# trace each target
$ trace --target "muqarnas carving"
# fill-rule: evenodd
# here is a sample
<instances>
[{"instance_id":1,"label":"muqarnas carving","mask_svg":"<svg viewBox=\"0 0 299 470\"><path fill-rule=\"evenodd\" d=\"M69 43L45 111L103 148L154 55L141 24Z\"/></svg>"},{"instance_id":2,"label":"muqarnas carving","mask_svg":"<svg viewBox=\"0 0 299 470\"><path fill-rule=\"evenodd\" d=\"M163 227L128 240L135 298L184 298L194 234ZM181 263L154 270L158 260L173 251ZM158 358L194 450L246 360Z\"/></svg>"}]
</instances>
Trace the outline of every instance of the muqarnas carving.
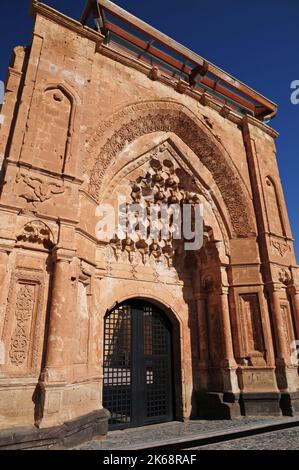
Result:
<instances>
[{"instance_id":1,"label":"muqarnas carving","mask_svg":"<svg viewBox=\"0 0 299 470\"><path fill-rule=\"evenodd\" d=\"M116 237L111 240L110 243L118 260L120 253L126 253L130 262L132 262L135 253L139 253L144 264L150 259L155 262L163 261L167 266L171 267L173 263L173 259L176 253L181 250L184 240L176 240L173 234L177 231L181 232L181 227L177 226L177 220L172 213L166 223L162 219L162 207L169 207L174 206L182 208L183 204L187 204L191 206L192 214L194 217L194 209L195 205L200 203L199 195L196 192L197 188L192 179L183 169L175 167L174 163L170 160L166 159L161 161L152 157L148 171L144 176L140 176L136 181L131 183L131 195L132 203L145 209L147 215L146 220L140 222L140 214L138 214L139 218L138 223L135 228L134 238L127 237L121 240ZM156 221L158 230L162 231L165 224L169 222L169 233L168 238L160 237L157 239L152 236L151 227L153 222L151 210L153 205L158 212ZM146 231L146 237L143 236Z\"/></svg>"},{"instance_id":2,"label":"muqarnas carving","mask_svg":"<svg viewBox=\"0 0 299 470\"><path fill-rule=\"evenodd\" d=\"M232 225L236 234L242 238L254 233L252 218L252 208L245 195L245 188L233 168L220 149L218 139L207 139L206 129L211 127L205 123L205 131L202 130L202 125L187 108L179 104L171 102L150 102L131 105L113 115L106 121L102 123L86 147L87 153L98 155L92 168L93 158L86 159L84 163L84 171L91 177L88 191L95 199L99 201L104 177L113 161L117 158L117 154L123 150L127 145L141 136L159 131L172 132L178 136L199 158L202 163L211 173L217 186L219 187L231 217ZM107 131L113 130L113 135L105 138Z\"/></svg>"}]
</instances>

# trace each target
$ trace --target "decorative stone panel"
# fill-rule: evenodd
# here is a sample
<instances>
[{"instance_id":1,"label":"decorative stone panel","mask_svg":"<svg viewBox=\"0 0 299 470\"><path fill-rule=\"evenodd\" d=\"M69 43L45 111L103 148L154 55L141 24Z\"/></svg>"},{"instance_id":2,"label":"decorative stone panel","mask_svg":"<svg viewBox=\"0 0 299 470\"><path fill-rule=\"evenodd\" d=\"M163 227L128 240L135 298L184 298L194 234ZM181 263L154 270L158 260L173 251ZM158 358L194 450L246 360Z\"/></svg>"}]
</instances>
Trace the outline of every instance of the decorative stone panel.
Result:
<instances>
[{"instance_id":1,"label":"decorative stone panel","mask_svg":"<svg viewBox=\"0 0 299 470\"><path fill-rule=\"evenodd\" d=\"M255 366L265 365L265 346L259 301L258 293L249 293L247 294L240 294L239 299L239 312L241 319L240 323L241 327L241 345L242 365Z\"/></svg>"},{"instance_id":2,"label":"decorative stone panel","mask_svg":"<svg viewBox=\"0 0 299 470\"><path fill-rule=\"evenodd\" d=\"M290 311L289 305L286 303L282 303L281 306L281 313L283 324L284 334L287 347L291 356L292 348L292 343L295 339L294 327Z\"/></svg>"},{"instance_id":3,"label":"decorative stone panel","mask_svg":"<svg viewBox=\"0 0 299 470\"><path fill-rule=\"evenodd\" d=\"M4 354L5 359L3 366L4 372L9 371L12 376L35 375L40 372L41 356L42 352L44 327L45 327L45 317L44 292L45 288L44 275L41 273L32 273L24 271L17 271L12 278L8 296L8 306L4 324L2 340L5 349Z\"/></svg>"},{"instance_id":4,"label":"decorative stone panel","mask_svg":"<svg viewBox=\"0 0 299 470\"><path fill-rule=\"evenodd\" d=\"M69 97L63 89L57 88L51 88L44 91L41 102L37 111L39 123L38 129L36 133L34 141L35 154L33 161L35 165L57 173L63 172L65 161L67 154L67 150L70 144L70 128L72 108L72 103Z\"/></svg>"}]
</instances>

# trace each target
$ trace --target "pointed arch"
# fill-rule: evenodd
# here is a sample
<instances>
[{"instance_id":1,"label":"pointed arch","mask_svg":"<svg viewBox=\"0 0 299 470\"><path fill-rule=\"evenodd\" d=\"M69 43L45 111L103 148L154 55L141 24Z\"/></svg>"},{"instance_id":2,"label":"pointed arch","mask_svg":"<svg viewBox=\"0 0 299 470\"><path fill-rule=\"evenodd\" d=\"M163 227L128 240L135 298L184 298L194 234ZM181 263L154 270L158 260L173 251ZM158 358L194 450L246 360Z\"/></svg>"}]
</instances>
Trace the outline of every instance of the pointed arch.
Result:
<instances>
[{"instance_id":1,"label":"pointed arch","mask_svg":"<svg viewBox=\"0 0 299 470\"><path fill-rule=\"evenodd\" d=\"M94 159L86 160L84 170L89 178L89 193L98 200L104 177L117 158L118 154L129 144L142 135L149 134L160 131L174 133L195 153L203 164L211 173L222 195L230 215L235 236L246 237L254 234L254 227L250 197L245 184L226 150L210 128L185 106L173 101L159 101L134 103L115 113L98 128L87 145L87 152L94 155Z\"/></svg>"},{"instance_id":2,"label":"pointed arch","mask_svg":"<svg viewBox=\"0 0 299 470\"><path fill-rule=\"evenodd\" d=\"M230 216L220 192L207 168L202 165L195 154L181 140L177 135L170 132L168 133L158 133L142 136L138 138L126 149L118 154L117 161L113 166L113 174L105 174L103 181L103 185L99 199L99 203L108 202L112 204L117 200L117 194L125 194L132 174L137 171L138 176L145 173L150 161L153 157L158 159L162 158L161 162L166 159L172 162L173 168L180 168L182 172L181 176L185 182L191 192L194 191L199 193L201 202L204 206L205 221L214 228L214 234L218 240L223 240L226 254L229 255L230 251L229 240L232 236L233 231Z\"/></svg>"}]
</instances>

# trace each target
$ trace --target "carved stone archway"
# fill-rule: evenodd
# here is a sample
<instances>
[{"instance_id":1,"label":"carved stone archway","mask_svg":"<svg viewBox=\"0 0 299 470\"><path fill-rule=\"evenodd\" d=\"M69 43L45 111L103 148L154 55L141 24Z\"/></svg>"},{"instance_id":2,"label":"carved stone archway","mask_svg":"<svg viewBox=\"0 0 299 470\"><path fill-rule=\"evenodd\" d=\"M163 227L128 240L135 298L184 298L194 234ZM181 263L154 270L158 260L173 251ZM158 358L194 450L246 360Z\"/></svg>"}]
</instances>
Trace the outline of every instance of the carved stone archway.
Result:
<instances>
[{"instance_id":1,"label":"carved stone archway","mask_svg":"<svg viewBox=\"0 0 299 470\"><path fill-rule=\"evenodd\" d=\"M185 368L181 371L188 379L183 394L183 417L196 416L196 393L210 381L210 371L204 356L207 350L207 337L198 346L198 332L202 335L207 329L207 321L200 317L202 308L198 296L204 297L212 304L213 312L209 326L211 336L223 331L230 332L228 301L227 291L223 291L223 282L227 284L225 268L229 263L229 238L232 232L232 224L219 190L217 194L222 215L213 202L209 190L214 179L206 168L204 175L205 185L201 183L198 173L203 167L195 164L196 156L191 151L185 154L186 149L181 139L157 134L136 138L130 150L119 153L110 176L109 167L104 177L98 201L105 204L115 204L114 210L118 210L118 195L125 196L126 203L149 207L146 203L178 204L207 203L207 210L204 219L204 252L208 257L207 268L203 272L200 250L189 252L184 249L184 239L178 242L171 237L154 245L149 235L145 238L136 239L127 237L123 239L115 238L101 242L98 247L97 259L102 261L103 277L101 288L101 304L105 303L106 295L110 304L129 297L130 285L134 286L137 297L148 297L148 285L151 291L168 291L173 299L170 304L173 311L183 311L180 337L177 342L183 355L181 361ZM236 378L233 358L231 334L226 334L216 352L211 351L211 356L217 366L213 371L213 389L222 390L225 382L231 391L236 389ZM211 279L207 295L203 286L208 275ZM201 373L199 378L198 369L199 357L201 362ZM187 351L193 351L192 356L187 359ZM225 359L224 369L221 365ZM147 140L148 146L144 145Z\"/></svg>"},{"instance_id":2,"label":"carved stone archway","mask_svg":"<svg viewBox=\"0 0 299 470\"><path fill-rule=\"evenodd\" d=\"M140 136L158 131L173 132L195 153L203 164L211 173L221 193L230 214L235 235L239 237L246 237L252 235L254 228L250 198L245 184L226 150L210 127L202 121L183 105L170 101L152 101L130 105L114 114L99 127L87 145L88 153L95 155L94 159L89 159L85 161L84 169L86 176L90 178L88 191L98 201L102 186L103 179L121 151Z\"/></svg>"}]
</instances>

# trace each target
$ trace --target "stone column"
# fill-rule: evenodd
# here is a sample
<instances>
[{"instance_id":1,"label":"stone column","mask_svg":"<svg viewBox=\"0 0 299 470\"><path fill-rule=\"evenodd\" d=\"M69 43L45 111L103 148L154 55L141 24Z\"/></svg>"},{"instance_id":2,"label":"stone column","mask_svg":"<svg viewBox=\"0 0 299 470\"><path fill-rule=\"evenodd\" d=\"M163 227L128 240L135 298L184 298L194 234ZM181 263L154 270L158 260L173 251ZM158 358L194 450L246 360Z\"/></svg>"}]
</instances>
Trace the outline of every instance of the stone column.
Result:
<instances>
[{"instance_id":1,"label":"stone column","mask_svg":"<svg viewBox=\"0 0 299 470\"><path fill-rule=\"evenodd\" d=\"M199 349L200 361L200 365L207 366L209 358L208 337L207 325L206 318L206 294L200 293L195 295L197 306L198 329Z\"/></svg>"},{"instance_id":2,"label":"stone column","mask_svg":"<svg viewBox=\"0 0 299 470\"><path fill-rule=\"evenodd\" d=\"M0 249L0 286L2 286L4 282L7 270L7 266L8 258L9 253L3 249Z\"/></svg>"},{"instance_id":3,"label":"stone column","mask_svg":"<svg viewBox=\"0 0 299 470\"><path fill-rule=\"evenodd\" d=\"M224 351L223 366L228 367L237 367L234 356L232 335L231 328L230 313L229 306L228 293L228 289L223 289L220 295L221 301L221 323L222 327L223 347Z\"/></svg>"},{"instance_id":4,"label":"stone column","mask_svg":"<svg viewBox=\"0 0 299 470\"><path fill-rule=\"evenodd\" d=\"M285 328L283 321L281 310L281 306L279 290L273 286L269 291L272 310L273 323L275 332L276 346L276 361L281 365L290 364L290 358L289 347L286 343Z\"/></svg>"},{"instance_id":5,"label":"stone column","mask_svg":"<svg viewBox=\"0 0 299 470\"><path fill-rule=\"evenodd\" d=\"M46 381L62 381L66 379L67 366L72 362L69 356L70 350L69 343L72 330L72 320L69 316L70 266L71 258L55 252L54 259L55 265L53 279L49 325L46 358L46 367L47 377Z\"/></svg>"},{"instance_id":6,"label":"stone column","mask_svg":"<svg viewBox=\"0 0 299 470\"><path fill-rule=\"evenodd\" d=\"M222 285L220 293L220 303L221 327L222 331L221 331L223 342L223 357L221 365L222 368L222 372L224 392L232 393L236 398L238 395L240 390L239 390L237 374L237 365L234 356L233 343L230 314L229 301L229 287L226 285ZM235 401L234 403L234 411L238 416L239 411L239 407Z\"/></svg>"},{"instance_id":7,"label":"stone column","mask_svg":"<svg viewBox=\"0 0 299 470\"><path fill-rule=\"evenodd\" d=\"M36 417L36 425L41 428L53 426L62 424L69 412L68 407L68 402L65 402L64 394L67 384L72 382L72 335L76 334L73 327L72 316L69 294L70 290L71 274L70 265L73 255L73 251L58 249L53 253L54 269L52 283L52 291L50 294L51 304L47 337L45 365L40 380L41 395L40 399L41 415Z\"/></svg>"},{"instance_id":8,"label":"stone column","mask_svg":"<svg viewBox=\"0 0 299 470\"><path fill-rule=\"evenodd\" d=\"M291 286L288 290L288 291L292 305L292 307L294 318L295 327L296 331L295 332L295 339L299 341L299 291L297 287L295 286Z\"/></svg>"},{"instance_id":9,"label":"stone column","mask_svg":"<svg viewBox=\"0 0 299 470\"><path fill-rule=\"evenodd\" d=\"M35 424L40 428L59 426L71 420L76 420L78 426L82 424L81 417L89 415L89 427L94 435L103 434L98 432L99 419L102 427L107 431L108 416L106 411L101 408L100 397L100 382L98 377L88 375L88 363L76 364L74 338L80 334L80 328L76 327L78 312L72 298L73 293L72 282L78 279L78 271L76 263L71 263L75 255L74 250L58 249L53 257L55 263L53 276L51 304L45 365L40 381L39 413L36 413L36 419Z\"/></svg>"},{"instance_id":10,"label":"stone column","mask_svg":"<svg viewBox=\"0 0 299 470\"><path fill-rule=\"evenodd\" d=\"M292 365L291 349L291 345L287 344L287 340L284 323L281 310L280 290L280 286L272 285L270 290L271 308L275 335L276 351L276 374L278 389L284 392L284 396L290 400L291 394L296 394L298 387L298 371L296 366ZM293 407L291 410L289 404L284 404L281 406L286 407L286 413L293 413ZM296 398L295 402L297 402L296 407L298 406L298 398Z\"/></svg>"},{"instance_id":11,"label":"stone column","mask_svg":"<svg viewBox=\"0 0 299 470\"><path fill-rule=\"evenodd\" d=\"M201 388L207 388L208 382L207 370L209 366L209 344L206 311L207 307L207 303L206 301L207 297L205 293L199 293L195 294L195 298L197 307L198 333L199 349L199 360L200 378Z\"/></svg>"},{"instance_id":12,"label":"stone column","mask_svg":"<svg viewBox=\"0 0 299 470\"><path fill-rule=\"evenodd\" d=\"M5 361L5 347L3 342L2 344L2 334L5 316L6 301L7 295L6 281L7 271L7 266L9 258L9 253L4 249L0 249L0 365L4 365ZM6 294L6 299L5 297Z\"/></svg>"}]
</instances>

